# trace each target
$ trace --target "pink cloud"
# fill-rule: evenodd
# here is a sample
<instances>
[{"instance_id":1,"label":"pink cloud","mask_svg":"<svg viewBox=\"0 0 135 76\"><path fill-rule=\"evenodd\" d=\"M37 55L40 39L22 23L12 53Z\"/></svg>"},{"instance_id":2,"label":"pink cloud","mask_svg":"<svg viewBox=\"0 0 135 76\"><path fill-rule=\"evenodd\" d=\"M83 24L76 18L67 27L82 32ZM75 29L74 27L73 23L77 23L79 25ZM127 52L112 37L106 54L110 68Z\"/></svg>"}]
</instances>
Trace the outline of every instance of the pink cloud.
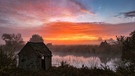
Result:
<instances>
[{"instance_id":1,"label":"pink cloud","mask_svg":"<svg viewBox=\"0 0 135 76\"><path fill-rule=\"evenodd\" d=\"M29 26L32 22L37 21L35 22L42 23L38 25L40 25L48 21L53 18L57 19L66 18L72 18L77 17L75 16L85 13L90 12L92 11L87 10L82 4L73 0L18 0L20 1L16 0L1 0L0 3L0 7L1 11L0 12L2 16L3 14L5 18L4 19L1 15L0 18L0 20L7 20L7 22L12 22L13 25L24 26ZM33 25L35 25L34 23Z\"/></svg>"}]
</instances>

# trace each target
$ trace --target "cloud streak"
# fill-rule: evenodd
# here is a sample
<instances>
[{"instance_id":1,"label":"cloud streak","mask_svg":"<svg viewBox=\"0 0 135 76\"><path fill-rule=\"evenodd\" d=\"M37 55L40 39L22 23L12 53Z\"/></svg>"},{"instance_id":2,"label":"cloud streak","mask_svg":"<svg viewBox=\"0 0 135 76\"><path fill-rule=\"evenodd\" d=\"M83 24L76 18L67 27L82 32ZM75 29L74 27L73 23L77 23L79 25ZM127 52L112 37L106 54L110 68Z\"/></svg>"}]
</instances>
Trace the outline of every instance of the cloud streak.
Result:
<instances>
[{"instance_id":1,"label":"cloud streak","mask_svg":"<svg viewBox=\"0 0 135 76\"><path fill-rule=\"evenodd\" d=\"M129 12L123 13L125 17L135 17L135 11L131 11Z\"/></svg>"},{"instance_id":2,"label":"cloud streak","mask_svg":"<svg viewBox=\"0 0 135 76\"><path fill-rule=\"evenodd\" d=\"M80 3L75 0L69 0L81 9L80 10L80 11L85 13L94 14L93 12L88 10L84 5Z\"/></svg>"},{"instance_id":3,"label":"cloud streak","mask_svg":"<svg viewBox=\"0 0 135 76\"><path fill-rule=\"evenodd\" d=\"M16 0L0 0L0 22L5 22L5 24L6 26L6 23L10 23L11 25L26 26L36 26L41 25L51 20L51 19L55 19L52 21L55 21L64 19L68 18L66 19L77 17L75 16L85 13L90 12L92 11L87 10L82 4L74 0L18 0L20 1ZM84 12L85 11L87 12ZM36 23L38 24L35 24Z\"/></svg>"}]
</instances>

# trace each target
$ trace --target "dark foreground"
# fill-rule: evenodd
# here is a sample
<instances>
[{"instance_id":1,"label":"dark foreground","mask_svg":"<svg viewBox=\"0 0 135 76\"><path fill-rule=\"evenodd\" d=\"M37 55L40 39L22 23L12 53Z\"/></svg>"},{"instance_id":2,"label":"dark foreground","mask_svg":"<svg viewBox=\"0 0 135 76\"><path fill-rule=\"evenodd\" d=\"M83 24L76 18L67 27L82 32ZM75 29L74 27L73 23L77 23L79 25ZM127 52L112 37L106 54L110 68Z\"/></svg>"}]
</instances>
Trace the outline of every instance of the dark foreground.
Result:
<instances>
[{"instance_id":1,"label":"dark foreground","mask_svg":"<svg viewBox=\"0 0 135 76\"><path fill-rule=\"evenodd\" d=\"M127 68L118 68L115 73L114 71L113 71L109 69L106 68L108 67L104 67L103 69L96 68L88 69L87 67L77 68L74 67L69 65L65 65L63 66L57 67L53 67L46 71L45 70L35 71L28 71L17 68L10 68L6 69L8 68L2 69L0 71L0 76L135 76L135 73L130 70Z\"/></svg>"}]
</instances>

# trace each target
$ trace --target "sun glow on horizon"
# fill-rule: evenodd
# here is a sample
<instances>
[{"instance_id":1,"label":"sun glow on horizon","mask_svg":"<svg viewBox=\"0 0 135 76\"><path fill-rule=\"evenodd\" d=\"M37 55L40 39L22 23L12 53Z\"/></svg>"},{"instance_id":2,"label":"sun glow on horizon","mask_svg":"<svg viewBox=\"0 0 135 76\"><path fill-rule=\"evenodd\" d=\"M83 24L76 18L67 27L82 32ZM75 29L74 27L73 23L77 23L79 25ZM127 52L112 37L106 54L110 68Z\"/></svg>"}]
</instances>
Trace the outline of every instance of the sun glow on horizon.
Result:
<instances>
[{"instance_id":1,"label":"sun glow on horizon","mask_svg":"<svg viewBox=\"0 0 135 76\"><path fill-rule=\"evenodd\" d=\"M77 36L74 35L72 36L65 37L67 36L63 37L65 36L60 37L56 37L46 38L43 39L47 40L72 40L76 41L81 40L98 40L98 37L91 36L85 35L75 35Z\"/></svg>"},{"instance_id":2,"label":"sun glow on horizon","mask_svg":"<svg viewBox=\"0 0 135 76\"><path fill-rule=\"evenodd\" d=\"M88 23L82 23L66 22L54 22L47 24L47 26L41 28L44 29L39 31L41 31L40 34L42 34L43 38L45 41L46 42L57 44L87 44L101 41L103 39L107 37L105 37L106 35L104 35L106 31L103 31L107 28L103 28L101 25ZM107 38L111 36L109 36L107 35L108 37ZM98 38L103 37L100 39Z\"/></svg>"}]
</instances>

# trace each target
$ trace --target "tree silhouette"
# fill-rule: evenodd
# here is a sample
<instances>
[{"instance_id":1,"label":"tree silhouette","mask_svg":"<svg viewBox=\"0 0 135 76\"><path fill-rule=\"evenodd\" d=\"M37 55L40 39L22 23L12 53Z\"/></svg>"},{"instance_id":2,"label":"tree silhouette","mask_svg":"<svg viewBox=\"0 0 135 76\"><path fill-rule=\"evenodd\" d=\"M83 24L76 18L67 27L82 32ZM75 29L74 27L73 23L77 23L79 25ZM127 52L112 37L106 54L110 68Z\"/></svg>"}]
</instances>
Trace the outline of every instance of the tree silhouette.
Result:
<instances>
[{"instance_id":1,"label":"tree silhouette","mask_svg":"<svg viewBox=\"0 0 135 76\"><path fill-rule=\"evenodd\" d=\"M1 38L5 41L5 45L3 47L3 52L9 56L11 57L14 56L15 52L15 51L19 51L23 46L24 42L22 38L21 34L10 34L4 33Z\"/></svg>"},{"instance_id":2,"label":"tree silhouette","mask_svg":"<svg viewBox=\"0 0 135 76\"><path fill-rule=\"evenodd\" d=\"M134 31L130 33L129 37L121 36L117 37L116 35L117 39L117 46L119 46L121 48L122 52L122 57L121 57L124 62L130 62L135 64L135 31Z\"/></svg>"},{"instance_id":3,"label":"tree silhouette","mask_svg":"<svg viewBox=\"0 0 135 76\"><path fill-rule=\"evenodd\" d=\"M5 42L7 46L13 46L18 45L22 45L24 42L22 38L21 34L15 34L17 35L13 34L8 34L6 33L2 35L2 38Z\"/></svg>"},{"instance_id":4,"label":"tree silhouette","mask_svg":"<svg viewBox=\"0 0 135 76\"><path fill-rule=\"evenodd\" d=\"M4 52L1 45L0 48L0 69L6 68L13 63L13 59L12 61L11 57L4 53Z\"/></svg>"},{"instance_id":5,"label":"tree silhouette","mask_svg":"<svg viewBox=\"0 0 135 76\"><path fill-rule=\"evenodd\" d=\"M135 64L135 31L131 32L129 37L127 37L123 43L122 52L122 60L127 61L125 62L130 62Z\"/></svg>"},{"instance_id":6,"label":"tree silhouette","mask_svg":"<svg viewBox=\"0 0 135 76\"><path fill-rule=\"evenodd\" d=\"M118 69L117 67L117 72L121 72L120 73L124 75L122 76L134 76L135 72L135 31L134 31L130 33L129 37L121 36L117 37L117 45L122 51L122 57L121 55L122 62L121 65L120 63Z\"/></svg>"},{"instance_id":7,"label":"tree silhouette","mask_svg":"<svg viewBox=\"0 0 135 76\"><path fill-rule=\"evenodd\" d=\"M106 39L105 41L100 43L99 47L105 48L109 48L111 46L109 45L111 44L107 43Z\"/></svg>"},{"instance_id":8,"label":"tree silhouette","mask_svg":"<svg viewBox=\"0 0 135 76\"><path fill-rule=\"evenodd\" d=\"M36 34L32 35L32 36L29 41L30 42L44 42L43 38L39 35L37 34Z\"/></svg>"}]
</instances>

